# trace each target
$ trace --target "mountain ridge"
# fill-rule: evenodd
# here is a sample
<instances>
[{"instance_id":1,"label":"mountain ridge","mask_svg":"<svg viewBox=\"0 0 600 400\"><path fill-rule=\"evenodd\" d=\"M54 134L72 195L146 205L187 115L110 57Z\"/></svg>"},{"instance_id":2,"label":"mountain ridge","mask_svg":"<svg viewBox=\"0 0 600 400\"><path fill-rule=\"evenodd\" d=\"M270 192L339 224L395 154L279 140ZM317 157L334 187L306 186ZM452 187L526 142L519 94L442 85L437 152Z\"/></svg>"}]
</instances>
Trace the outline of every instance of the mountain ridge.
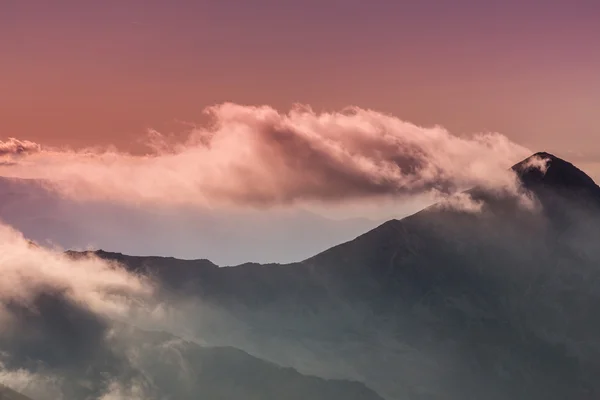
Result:
<instances>
[{"instance_id":1,"label":"mountain ridge","mask_svg":"<svg viewBox=\"0 0 600 400\"><path fill-rule=\"evenodd\" d=\"M600 327L589 323L600 310L593 291L600 283L595 242L600 239L600 209L593 180L585 178L565 187L561 178L580 174L574 165L553 158L544 174L523 170L526 188L539 197L542 209L513 206L514 201L489 194L490 203L479 212L430 207L403 219L388 221L354 239L331 248L301 262L288 264L248 264L227 268L214 267L196 268L184 279L171 279L167 285L176 292L181 289L218 314L231 316L223 326L240 346L279 364L306 368L299 355L288 356L281 350L291 348L313 361L311 367L329 373L344 364L354 368L346 376L359 380L388 399L460 399L469 398L588 399L600 394L600 386L593 378L600 370L600 356L593 344L594 337L600 337ZM116 255L97 253L107 259L119 258L125 266L139 272L141 267L169 279L170 261L166 259ZM382 336L403 350L396 353L374 351ZM434 364L412 362L426 356L434 357ZM274 340L284 341L284 347L272 348L267 343ZM534 161L525 159L526 164L540 167L538 152ZM203 324L219 326L220 317ZM390 372L401 368L403 380ZM423 384L433 393L420 395ZM336 356L324 354L322 348L330 349ZM225 340L217 334L212 340Z\"/></svg>"},{"instance_id":2,"label":"mountain ridge","mask_svg":"<svg viewBox=\"0 0 600 400\"><path fill-rule=\"evenodd\" d=\"M594 197L598 197L598 203L600 207L600 188L591 177L571 163L545 151L539 151L512 166L510 170L514 171L525 187L534 191L550 188L561 191L563 195L565 189L574 191L576 196L582 191L586 192ZM304 264L309 263L312 259L333 249L356 240L375 231L381 230L392 231L398 231L398 224L404 220L409 219L424 212L429 212L437 207L439 202L400 219L395 218L387 220L370 230L359 235L353 239L333 246L323 251L298 262L284 263L270 262L266 263L250 262L225 266L231 268L247 266L278 266ZM182 259L171 257L141 255L137 256L129 256L120 252L114 252L98 249L83 253L92 253L114 259L118 259L124 257L140 257L149 259L166 260L170 259L188 262L206 263L216 266L213 262L207 259ZM66 252L76 254L76 250ZM467 193L474 190L470 188Z\"/></svg>"}]
</instances>

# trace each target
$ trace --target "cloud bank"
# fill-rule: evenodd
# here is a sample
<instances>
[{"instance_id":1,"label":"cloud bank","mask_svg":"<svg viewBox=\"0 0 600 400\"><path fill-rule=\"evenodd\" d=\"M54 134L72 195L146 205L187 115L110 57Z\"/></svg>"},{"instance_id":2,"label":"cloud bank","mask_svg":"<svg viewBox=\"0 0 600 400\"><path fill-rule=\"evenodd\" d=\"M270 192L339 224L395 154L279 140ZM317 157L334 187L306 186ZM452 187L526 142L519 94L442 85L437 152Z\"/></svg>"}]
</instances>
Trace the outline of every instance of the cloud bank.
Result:
<instances>
[{"instance_id":1,"label":"cloud bank","mask_svg":"<svg viewBox=\"0 0 600 400\"><path fill-rule=\"evenodd\" d=\"M338 112L316 113L309 108L299 106L284 114L268 106L256 107L225 103L204 110L212 119L208 126L192 130L185 141L170 143L154 131L147 143L152 152L141 157L116 151L46 149L34 143L12 139L0 146L5 156L20 155L14 163L4 163L0 170L1 175L14 177L44 179L65 194L76 198L136 203L147 202L166 204L203 206L242 205L259 206L288 205L303 202L333 202L391 196L403 196L426 193L450 193L475 185L516 190L514 175L506 169L530 154L529 150L496 133L477 134L469 137L457 137L441 127L423 128L379 112L354 107Z\"/></svg>"},{"instance_id":2,"label":"cloud bank","mask_svg":"<svg viewBox=\"0 0 600 400\"><path fill-rule=\"evenodd\" d=\"M62 253L40 247L25 239L22 234L3 224L0 225L0 336L15 328L13 310L26 310L36 313L40 298L47 295L60 297L80 308L96 314L112 317L122 317L128 309L128 303L133 300L150 294L152 289L149 283L117 266L108 263L95 257L88 257L74 260Z\"/></svg>"},{"instance_id":3,"label":"cloud bank","mask_svg":"<svg viewBox=\"0 0 600 400\"><path fill-rule=\"evenodd\" d=\"M108 336L115 321L128 320L152 300L155 286L147 279L128 272L119 265L105 261L91 255L74 258L62 252L40 247L24 238L22 234L5 225L0 223L0 383L38 399L60 399L85 398L81 395L69 392L74 372L97 362L110 361L116 356ZM97 397L84 397L103 399L135 398L138 388L125 380L91 382L85 390L100 393Z\"/></svg>"}]
</instances>

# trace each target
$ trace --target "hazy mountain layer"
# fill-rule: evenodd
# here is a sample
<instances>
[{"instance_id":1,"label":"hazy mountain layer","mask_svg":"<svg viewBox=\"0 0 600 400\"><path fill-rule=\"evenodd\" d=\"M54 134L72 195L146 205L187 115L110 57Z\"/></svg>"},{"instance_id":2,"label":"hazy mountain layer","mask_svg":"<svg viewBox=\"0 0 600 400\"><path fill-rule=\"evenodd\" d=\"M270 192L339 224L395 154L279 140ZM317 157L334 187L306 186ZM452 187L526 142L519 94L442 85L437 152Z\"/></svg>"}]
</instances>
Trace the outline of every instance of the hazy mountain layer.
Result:
<instances>
[{"instance_id":1,"label":"hazy mountain layer","mask_svg":"<svg viewBox=\"0 0 600 400\"><path fill-rule=\"evenodd\" d=\"M16 335L5 334L0 337L1 360L0 379L38 400L119 399L195 399L199 398L231 400L322 399L382 400L379 396L360 383L338 380L329 380L303 375L290 368L286 368L261 360L233 347L208 347L178 338L168 333L143 331L125 324L105 320L66 300L59 293L40 297L32 309L12 309L21 326ZM0 399L20 400L16 393L0 387Z\"/></svg>"}]
</instances>

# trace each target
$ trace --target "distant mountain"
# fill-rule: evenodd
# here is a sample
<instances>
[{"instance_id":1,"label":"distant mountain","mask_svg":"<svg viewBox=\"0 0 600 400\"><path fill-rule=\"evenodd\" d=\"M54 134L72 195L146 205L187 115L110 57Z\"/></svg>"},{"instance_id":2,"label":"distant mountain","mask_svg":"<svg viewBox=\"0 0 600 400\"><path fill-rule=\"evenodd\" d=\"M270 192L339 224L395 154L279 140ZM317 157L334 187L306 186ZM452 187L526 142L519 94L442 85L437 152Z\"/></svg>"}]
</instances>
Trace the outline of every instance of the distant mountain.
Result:
<instances>
[{"instance_id":1,"label":"distant mountain","mask_svg":"<svg viewBox=\"0 0 600 400\"><path fill-rule=\"evenodd\" d=\"M282 399L297 400L314 399L383 400L377 394L361 383L344 380L330 380L302 374L291 368L285 368L262 360L232 347L208 347L162 332L144 331L126 324L108 321L96 316L77 304L57 294L43 294L32 306L10 305L22 328L15 334L5 333L0 337L0 380L6 370L28 382L22 392L28 393L33 390L35 400L56 400L58 392L64 399L117 399L130 398L150 400L175 399L182 400L203 398L209 400L278 400ZM14 400L28 399L0 385L0 399ZM46 391L35 384L46 384Z\"/></svg>"},{"instance_id":2,"label":"distant mountain","mask_svg":"<svg viewBox=\"0 0 600 400\"><path fill-rule=\"evenodd\" d=\"M131 337L139 344L131 343L122 346L125 352L143 355L136 361L143 366L144 377L151 380L151 392L156 399L172 398L181 399L196 399L200 396L206 399L251 400L303 400L307 399L326 400L334 399L361 400L383 400L377 394L360 383L340 380L328 380L312 376L303 375L291 368L284 368L251 356L245 352L231 347L204 347L194 343L175 338L171 335L156 333L136 331ZM149 351L149 346L155 350Z\"/></svg>"},{"instance_id":3,"label":"distant mountain","mask_svg":"<svg viewBox=\"0 0 600 400\"><path fill-rule=\"evenodd\" d=\"M334 245L353 238L380 223L364 218L330 219L305 210L285 211L228 211L192 208L188 209L111 204L99 201L80 202L63 197L58 193L47 189L43 181L4 178L0 178L0 219L13 226L31 239L43 244L49 243L71 249L101 248L128 253L150 255L170 255L185 258L207 257L220 265L233 265L248 261L262 262L269 261L291 262L300 260Z\"/></svg>"},{"instance_id":4,"label":"distant mountain","mask_svg":"<svg viewBox=\"0 0 600 400\"><path fill-rule=\"evenodd\" d=\"M600 188L586 175L570 163L546 153L539 153L513 167L538 207L528 209L514 196L476 188L466 193L484 204L480 213L433 206L402 220L391 220L347 243L341 244L297 264L248 264L221 269L207 261L184 261L165 258L134 257L98 251L98 256L119 261L135 271L150 274L163 282L169 296L194 295L205 311L202 322L193 326L197 334L211 341L235 345L261 357L323 376L335 376L361 380L389 399L591 399L600 397L600 319L600 249L596 246L600 238Z\"/></svg>"}]
</instances>

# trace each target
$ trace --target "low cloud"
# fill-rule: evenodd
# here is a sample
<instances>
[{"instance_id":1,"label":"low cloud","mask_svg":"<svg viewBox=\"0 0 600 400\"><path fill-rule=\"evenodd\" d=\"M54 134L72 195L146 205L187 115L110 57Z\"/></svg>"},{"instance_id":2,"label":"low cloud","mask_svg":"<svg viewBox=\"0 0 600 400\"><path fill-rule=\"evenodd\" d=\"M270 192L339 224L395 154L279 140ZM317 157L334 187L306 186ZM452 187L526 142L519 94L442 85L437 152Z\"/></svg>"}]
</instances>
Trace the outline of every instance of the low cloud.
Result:
<instances>
[{"instance_id":1,"label":"low cloud","mask_svg":"<svg viewBox=\"0 0 600 400\"><path fill-rule=\"evenodd\" d=\"M477 213L481 211L484 205L483 201L474 199L470 194L464 192L460 192L443 198L437 203L433 206L437 209L444 210L448 210L448 209L472 213Z\"/></svg>"},{"instance_id":2,"label":"low cloud","mask_svg":"<svg viewBox=\"0 0 600 400\"><path fill-rule=\"evenodd\" d=\"M207 127L194 129L184 141L171 144L156 132L152 132L148 141L150 155L136 156L116 151L44 149L27 153L14 164L8 163L0 167L0 175L44 179L65 194L76 198L135 203L146 202L165 204L204 206L243 205L258 206L287 205L303 202L339 202L381 197L417 195L430 192L449 193L473 186L502 187L516 192L515 175L507 170L511 165L530 154L529 150L496 133L477 134L469 137L457 137L441 127L420 127L383 113L354 107L339 112L317 113L306 107L297 107L284 114L268 106L254 107L226 103L206 109L213 122ZM39 145L13 140L9 143L15 148L39 149Z\"/></svg>"},{"instance_id":3,"label":"low cloud","mask_svg":"<svg viewBox=\"0 0 600 400\"><path fill-rule=\"evenodd\" d=\"M74 258L60 251L41 247L24 238L22 234L5 225L0 223L0 383L38 399L84 398L69 392L72 371L78 371L91 365L98 359L104 361L116 359L111 345L106 338L114 321L127 320L151 301L155 288L147 279L128 272L119 265L105 261L91 255ZM116 383L100 381L85 390L105 393L104 399L117 399ZM133 398L135 386L131 386L130 392L123 392L123 398Z\"/></svg>"},{"instance_id":4,"label":"low cloud","mask_svg":"<svg viewBox=\"0 0 600 400\"><path fill-rule=\"evenodd\" d=\"M0 291L0 315L11 319L10 310L15 307L31 309L42 295L59 295L83 308L102 315L113 316L121 316L127 311L128 305L126 298L133 299L150 293L152 288L141 279L127 272L116 265L112 265L95 257L87 257L75 260L62 253L40 247L25 239L22 234L3 224L0 224Z\"/></svg>"}]
</instances>

